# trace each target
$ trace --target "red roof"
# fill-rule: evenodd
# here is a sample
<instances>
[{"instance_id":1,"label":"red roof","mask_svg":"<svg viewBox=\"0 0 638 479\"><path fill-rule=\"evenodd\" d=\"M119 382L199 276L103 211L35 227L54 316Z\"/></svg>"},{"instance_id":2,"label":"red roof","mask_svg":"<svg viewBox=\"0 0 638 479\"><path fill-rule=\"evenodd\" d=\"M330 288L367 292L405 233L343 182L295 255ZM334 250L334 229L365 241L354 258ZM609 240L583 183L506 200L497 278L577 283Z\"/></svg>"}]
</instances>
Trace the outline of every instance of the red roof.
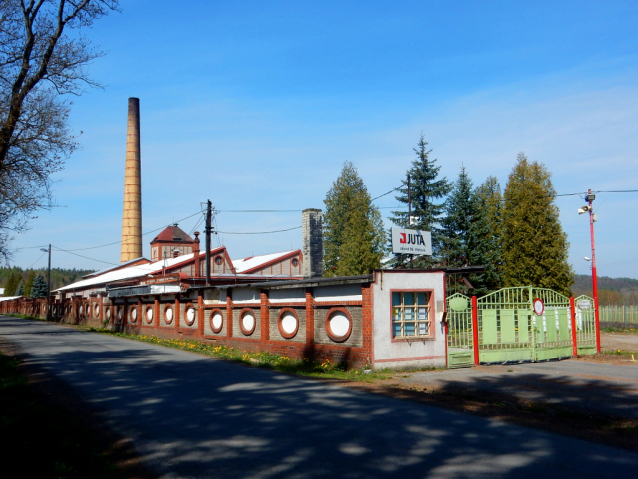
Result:
<instances>
[{"instance_id":1,"label":"red roof","mask_svg":"<svg viewBox=\"0 0 638 479\"><path fill-rule=\"evenodd\" d=\"M152 240L151 244L158 242L187 243L192 243L193 239L186 233L182 230L175 224L166 228L157 236Z\"/></svg>"}]
</instances>

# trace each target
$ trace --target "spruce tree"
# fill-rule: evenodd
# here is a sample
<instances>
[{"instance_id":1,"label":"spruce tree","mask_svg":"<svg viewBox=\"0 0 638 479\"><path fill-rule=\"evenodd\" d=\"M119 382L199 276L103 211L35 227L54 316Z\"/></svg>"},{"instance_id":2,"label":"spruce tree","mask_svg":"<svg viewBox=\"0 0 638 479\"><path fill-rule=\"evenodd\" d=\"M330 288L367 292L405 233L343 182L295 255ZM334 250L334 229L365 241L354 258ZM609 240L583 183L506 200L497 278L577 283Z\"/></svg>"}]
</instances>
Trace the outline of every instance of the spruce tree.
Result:
<instances>
[{"instance_id":1,"label":"spruce tree","mask_svg":"<svg viewBox=\"0 0 638 479\"><path fill-rule=\"evenodd\" d=\"M15 269L11 271L8 281L5 286L4 296L8 297L15 296L15 293L21 280L21 276Z\"/></svg>"},{"instance_id":2,"label":"spruce tree","mask_svg":"<svg viewBox=\"0 0 638 479\"><path fill-rule=\"evenodd\" d=\"M551 176L543 164L529 161L523 153L519 153L516 165L509 176L504 196L502 241L504 266L503 275L505 286L520 286L529 285L552 289L566 295L570 295L570 287L573 282L573 272L568 262L568 241L559 221L559 211L554 203L555 191L552 185Z\"/></svg>"},{"instance_id":3,"label":"spruce tree","mask_svg":"<svg viewBox=\"0 0 638 479\"><path fill-rule=\"evenodd\" d=\"M341 174L333 184L324 201L325 205L323 241L324 249L324 277L366 274L380 265L385 243L385 233L380 212L372 205L370 195L352 162L345 162Z\"/></svg>"},{"instance_id":4,"label":"spruce tree","mask_svg":"<svg viewBox=\"0 0 638 479\"><path fill-rule=\"evenodd\" d=\"M31 270L28 276L24 286L24 295L31 298L31 292L36 275L36 271L35 270Z\"/></svg>"},{"instance_id":5,"label":"spruce tree","mask_svg":"<svg viewBox=\"0 0 638 479\"><path fill-rule=\"evenodd\" d=\"M42 273L38 273L34 280L33 285L31 291L31 297L34 298L42 298L42 297L46 298L48 291L46 279Z\"/></svg>"},{"instance_id":6,"label":"spruce tree","mask_svg":"<svg viewBox=\"0 0 638 479\"><path fill-rule=\"evenodd\" d=\"M475 204L476 199L472 193L472 182L467 173L466 168L462 167L458 178L455 182L445 204L446 217L441 221L443 234L442 257L445 265L458 267L470 265L469 237L470 229L477 216L477 208Z\"/></svg>"},{"instance_id":7,"label":"spruce tree","mask_svg":"<svg viewBox=\"0 0 638 479\"><path fill-rule=\"evenodd\" d=\"M24 284L21 280L20 282L17 289L16 288L15 296L24 296Z\"/></svg>"},{"instance_id":8,"label":"spruce tree","mask_svg":"<svg viewBox=\"0 0 638 479\"><path fill-rule=\"evenodd\" d=\"M426 268L440 263L443 238L440 222L445 210L444 204L439 201L446 196L451 188L445 178L438 178L440 167L436 165L436 159L432 160L428 157L432 150L428 150L426 142L422 134L414 151L417 157L408 171L411 181L411 192L412 216L416 218L416 223L410 225L409 215L408 211L393 211L390 220L399 227L430 231L432 235L432 242L433 256L414 256L413 263L413 268ZM395 197L401 204L408 205L407 178L398 189L400 194ZM406 267L409 263L409 255L395 254L392 262L395 267Z\"/></svg>"},{"instance_id":9,"label":"spruce tree","mask_svg":"<svg viewBox=\"0 0 638 479\"><path fill-rule=\"evenodd\" d=\"M470 227L468 238L468 245L470 265L482 265L486 268L484 272L470 275L471 284L475 287L473 294L480 296L501 288L503 284L502 273L503 266L502 253L502 197L500 185L495 177L490 176L483 184L476 188L473 194L476 208L475 219Z\"/></svg>"}]
</instances>

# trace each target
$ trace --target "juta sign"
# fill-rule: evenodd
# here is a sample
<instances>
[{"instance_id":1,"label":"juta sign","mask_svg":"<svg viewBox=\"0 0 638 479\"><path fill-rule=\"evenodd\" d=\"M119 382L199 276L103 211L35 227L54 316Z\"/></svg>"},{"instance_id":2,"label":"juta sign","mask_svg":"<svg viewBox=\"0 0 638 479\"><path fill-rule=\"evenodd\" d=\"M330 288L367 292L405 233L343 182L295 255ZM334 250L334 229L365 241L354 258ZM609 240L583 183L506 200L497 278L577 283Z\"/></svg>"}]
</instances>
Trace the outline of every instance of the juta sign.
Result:
<instances>
[{"instance_id":1,"label":"juta sign","mask_svg":"<svg viewBox=\"0 0 638 479\"><path fill-rule=\"evenodd\" d=\"M432 255L431 233L429 231L413 230L393 227L391 228L392 244L392 252L400 254Z\"/></svg>"}]
</instances>

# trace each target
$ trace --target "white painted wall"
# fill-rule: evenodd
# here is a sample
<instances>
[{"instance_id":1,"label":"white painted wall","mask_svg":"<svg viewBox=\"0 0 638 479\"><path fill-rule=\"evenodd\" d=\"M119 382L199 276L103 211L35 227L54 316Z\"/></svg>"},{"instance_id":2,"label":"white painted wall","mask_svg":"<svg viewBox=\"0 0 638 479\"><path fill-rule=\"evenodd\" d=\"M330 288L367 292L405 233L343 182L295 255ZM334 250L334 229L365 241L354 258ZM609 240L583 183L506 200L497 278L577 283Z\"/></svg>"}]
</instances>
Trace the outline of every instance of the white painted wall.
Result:
<instances>
[{"instance_id":1,"label":"white painted wall","mask_svg":"<svg viewBox=\"0 0 638 479\"><path fill-rule=\"evenodd\" d=\"M430 273L418 272L413 273L403 272L386 271L376 273L376 279L373 285L373 297L374 325L373 330L374 368L379 369L387 367L396 368L446 366L445 343L446 339L444 326L441 321L443 314L445 277L443 272L434 272ZM432 306L434 339L419 339L415 338L409 341L392 341L391 316L391 290L411 290L432 289L434 295L433 308Z\"/></svg>"},{"instance_id":2,"label":"white painted wall","mask_svg":"<svg viewBox=\"0 0 638 479\"><path fill-rule=\"evenodd\" d=\"M234 288L231 290L232 294L232 300L234 304L252 303L256 302L260 302L260 293L258 290L254 290L245 288Z\"/></svg>"},{"instance_id":3,"label":"white painted wall","mask_svg":"<svg viewBox=\"0 0 638 479\"><path fill-rule=\"evenodd\" d=\"M301 303L306 301L305 290L306 289L301 288L297 289L292 289L270 290L269 293L269 301L272 303L288 303L297 302Z\"/></svg>"},{"instance_id":4,"label":"white painted wall","mask_svg":"<svg viewBox=\"0 0 638 479\"><path fill-rule=\"evenodd\" d=\"M329 302L342 301L362 301L361 284L343 284L345 285L323 286L314 288L314 297L316 302L324 302L331 301Z\"/></svg>"}]
</instances>

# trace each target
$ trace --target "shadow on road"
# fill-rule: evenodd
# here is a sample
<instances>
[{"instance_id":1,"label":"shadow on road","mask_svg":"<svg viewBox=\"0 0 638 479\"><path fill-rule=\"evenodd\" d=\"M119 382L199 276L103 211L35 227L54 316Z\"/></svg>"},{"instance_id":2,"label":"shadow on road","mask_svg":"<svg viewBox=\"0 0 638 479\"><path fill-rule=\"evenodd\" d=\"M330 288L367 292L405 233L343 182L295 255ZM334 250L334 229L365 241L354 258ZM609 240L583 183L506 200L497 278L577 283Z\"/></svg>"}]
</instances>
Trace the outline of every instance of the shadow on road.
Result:
<instances>
[{"instance_id":1,"label":"shadow on road","mask_svg":"<svg viewBox=\"0 0 638 479\"><path fill-rule=\"evenodd\" d=\"M491 477L514 478L539 476L556 477L621 477L638 467L638 455L602 446L505 424L498 421L358 392L255 368L249 368L187 353L111 337L80 332L44 324L35 335L29 334L28 322L2 319L0 334L18 342L31 358L73 385L89 403L103 412L111 425L131 438L143 457L156 471L169 477L270 478L344 478ZM610 390L607 397L612 398L619 392Z\"/></svg>"}]
</instances>

